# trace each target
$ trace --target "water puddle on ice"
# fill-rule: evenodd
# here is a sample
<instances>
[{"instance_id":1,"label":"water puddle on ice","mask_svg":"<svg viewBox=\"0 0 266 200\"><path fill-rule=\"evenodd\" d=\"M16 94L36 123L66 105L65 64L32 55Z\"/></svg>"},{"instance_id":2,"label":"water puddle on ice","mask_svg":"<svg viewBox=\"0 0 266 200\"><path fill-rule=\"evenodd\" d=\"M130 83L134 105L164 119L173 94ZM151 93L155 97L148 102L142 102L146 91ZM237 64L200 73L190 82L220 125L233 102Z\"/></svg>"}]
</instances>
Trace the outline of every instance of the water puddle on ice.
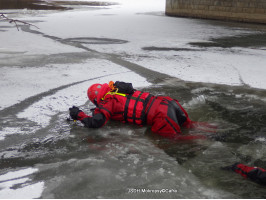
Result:
<instances>
[{"instance_id":1,"label":"water puddle on ice","mask_svg":"<svg viewBox=\"0 0 266 200\"><path fill-rule=\"evenodd\" d=\"M240 35L234 36L230 36L218 38L212 38L210 41L206 42L194 42L190 43L191 45L201 47L220 47L225 48L238 47L242 47L261 48L265 48L262 50L265 50L266 40L266 34L264 33L257 33L255 34Z\"/></svg>"}]
</instances>

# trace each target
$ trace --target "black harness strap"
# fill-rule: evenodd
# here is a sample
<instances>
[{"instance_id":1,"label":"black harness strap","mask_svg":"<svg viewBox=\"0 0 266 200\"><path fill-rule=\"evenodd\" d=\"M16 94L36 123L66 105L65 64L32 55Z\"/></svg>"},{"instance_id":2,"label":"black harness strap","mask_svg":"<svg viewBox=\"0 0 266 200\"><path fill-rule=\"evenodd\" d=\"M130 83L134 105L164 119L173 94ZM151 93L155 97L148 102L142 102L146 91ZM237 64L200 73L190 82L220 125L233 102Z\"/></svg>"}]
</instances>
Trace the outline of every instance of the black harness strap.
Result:
<instances>
[{"instance_id":1,"label":"black harness strap","mask_svg":"<svg viewBox=\"0 0 266 200\"><path fill-rule=\"evenodd\" d=\"M136 115L136 110L138 102L140 98L143 93L141 92L138 96L136 100L135 101L133 112L133 122L135 125Z\"/></svg>"},{"instance_id":2,"label":"black harness strap","mask_svg":"<svg viewBox=\"0 0 266 200\"><path fill-rule=\"evenodd\" d=\"M100 109L101 111L101 109L107 111L111 116L112 114L109 110L104 107L97 107Z\"/></svg>"},{"instance_id":3,"label":"black harness strap","mask_svg":"<svg viewBox=\"0 0 266 200\"><path fill-rule=\"evenodd\" d=\"M145 100L143 105L143 109L141 115L141 117L142 125L146 124L147 116L146 114L145 116L145 111L148 103L153 95L149 94L147 98Z\"/></svg>"},{"instance_id":4,"label":"black harness strap","mask_svg":"<svg viewBox=\"0 0 266 200\"><path fill-rule=\"evenodd\" d=\"M133 100L137 100L143 102L145 101L143 99L139 99L139 97L133 97L132 95L131 99Z\"/></svg>"},{"instance_id":5,"label":"black harness strap","mask_svg":"<svg viewBox=\"0 0 266 200\"><path fill-rule=\"evenodd\" d=\"M151 104L150 104L148 109L147 110L146 114L147 116L154 102L157 98L156 96L152 101Z\"/></svg>"},{"instance_id":6,"label":"black harness strap","mask_svg":"<svg viewBox=\"0 0 266 200\"><path fill-rule=\"evenodd\" d=\"M128 116L127 117L128 112L128 108L130 100L132 95L127 95L127 98L125 106L124 117L125 122L128 122L127 118Z\"/></svg>"},{"instance_id":7,"label":"black harness strap","mask_svg":"<svg viewBox=\"0 0 266 200\"><path fill-rule=\"evenodd\" d=\"M177 133L179 133L172 123L166 118L165 117L166 120L175 131Z\"/></svg>"},{"instance_id":8,"label":"black harness strap","mask_svg":"<svg viewBox=\"0 0 266 200\"><path fill-rule=\"evenodd\" d=\"M147 117L145 112L147 105L148 104L150 100L153 95L149 94L146 99L141 99L143 92L142 92L136 97L131 95L127 95L127 98L125 106L124 114L124 118L125 122L128 122L128 119L132 119L134 124L136 121L137 120L141 120L141 123L142 125L146 123ZM131 100L135 100L134 108L133 109L133 113L132 117L129 117L128 114L128 109L130 101ZM141 111L141 115L140 117L136 117L136 113L137 107L138 102L142 102L143 104L143 110ZM153 101L154 103L154 100ZM151 105L150 106L151 108Z\"/></svg>"}]
</instances>

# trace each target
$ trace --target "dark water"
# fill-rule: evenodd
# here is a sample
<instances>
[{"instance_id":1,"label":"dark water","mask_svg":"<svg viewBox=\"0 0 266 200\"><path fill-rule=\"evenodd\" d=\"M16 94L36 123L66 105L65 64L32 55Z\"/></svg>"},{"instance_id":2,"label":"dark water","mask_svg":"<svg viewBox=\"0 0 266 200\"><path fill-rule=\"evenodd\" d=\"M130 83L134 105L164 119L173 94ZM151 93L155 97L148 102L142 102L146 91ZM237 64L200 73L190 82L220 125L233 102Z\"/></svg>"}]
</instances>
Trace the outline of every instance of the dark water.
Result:
<instances>
[{"instance_id":1,"label":"dark water","mask_svg":"<svg viewBox=\"0 0 266 200\"><path fill-rule=\"evenodd\" d=\"M71 6L106 6L115 5L118 3L106 2L101 2L93 1L89 2L79 1L53 1L33 0L1 0L0 3L0 9L25 9L44 10L61 10L72 9Z\"/></svg>"},{"instance_id":2,"label":"dark water","mask_svg":"<svg viewBox=\"0 0 266 200\"><path fill-rule=\"evenodd\" d=\"M33 9L46 10L65 9L62 7L54 4L50 4L44 1L38 0L1 0L0 3L0 9Z\"/></svg>"}]
</instances>

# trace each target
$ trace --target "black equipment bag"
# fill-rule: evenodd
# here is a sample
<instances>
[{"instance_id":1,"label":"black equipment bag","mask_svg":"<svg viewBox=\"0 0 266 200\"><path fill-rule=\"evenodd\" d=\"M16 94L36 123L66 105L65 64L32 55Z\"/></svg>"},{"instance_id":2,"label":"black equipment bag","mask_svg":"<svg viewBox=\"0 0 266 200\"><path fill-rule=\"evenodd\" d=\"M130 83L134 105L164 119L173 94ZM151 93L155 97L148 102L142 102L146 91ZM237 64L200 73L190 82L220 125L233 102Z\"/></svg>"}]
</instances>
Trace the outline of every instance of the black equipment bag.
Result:
<instances>
[{"instance_id":1,"label":"black equipment bag","mask_svg":"<svg viewBox=\"0 0 266 200\"><path fill-rule=\"evenodd\" d=\"M118 87L118 92L120 93L129 94L133 94L135 90L132 85L132 83L128 83L124 82L116 81L114 85L117 89Z\"/></svg>"}]
</instances>

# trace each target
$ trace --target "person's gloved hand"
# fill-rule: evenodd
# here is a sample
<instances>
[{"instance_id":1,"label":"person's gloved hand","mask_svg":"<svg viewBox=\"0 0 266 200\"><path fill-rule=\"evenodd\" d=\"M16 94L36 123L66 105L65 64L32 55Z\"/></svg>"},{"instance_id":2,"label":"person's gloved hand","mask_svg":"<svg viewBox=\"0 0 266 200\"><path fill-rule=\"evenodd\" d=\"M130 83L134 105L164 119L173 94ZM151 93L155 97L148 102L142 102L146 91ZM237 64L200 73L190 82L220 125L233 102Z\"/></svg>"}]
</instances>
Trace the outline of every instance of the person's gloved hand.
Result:
<instances>
[{"instance_id":1,"label":"person's gloved hand","mask_svg":"<svg viewBox=\"0 0 266 200\"><path fill-rule=\"evenodd\" d=\"M78 107L74 106L71 108L69 108L69 113L72 119L74 120L78 120L78 115L81 111L82 112Z\"/></svg>"}]
</instances>

